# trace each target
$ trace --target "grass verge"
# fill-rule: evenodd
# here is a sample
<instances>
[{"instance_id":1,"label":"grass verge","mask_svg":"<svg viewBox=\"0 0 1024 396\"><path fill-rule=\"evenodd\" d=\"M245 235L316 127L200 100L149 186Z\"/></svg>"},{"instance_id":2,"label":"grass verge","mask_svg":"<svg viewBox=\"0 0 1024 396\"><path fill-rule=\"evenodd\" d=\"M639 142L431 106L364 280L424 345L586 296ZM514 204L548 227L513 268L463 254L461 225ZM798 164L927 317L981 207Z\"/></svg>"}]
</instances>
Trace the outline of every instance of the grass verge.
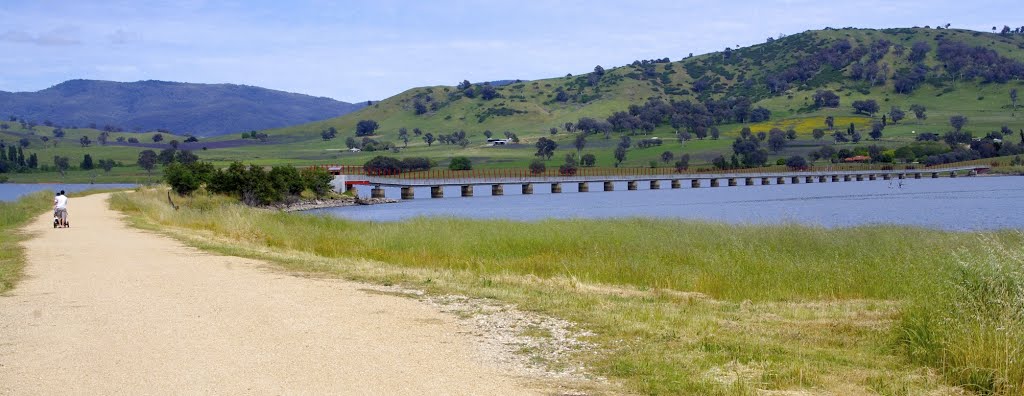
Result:
<instances>
[{"instance_id":1,"label":"grass verge","mask_svg":"<svg viewBox=\"0 0 1024 396\"><path fill-rule=\"evenodd\" d=\"M250 209L215 196L199 195L182 201L177 212L162 202L163 191L144 191L134 194L115 194L112 207L127 213L136 225L165 232L203 249L273 261L289 270L318 273L383 284L401 284L435 293L456 293L499 300L572 321L594 333L589 341L599 346L598 352L580 351L572 358L586 364L595 373L622 382L633 391L651 394L754 394L767 391L849 394L910 394L959 392L942 381L943 367L906 358L902 333L905 302L944 292L964 266L988 254L972 234L886 226L828 229L792 225L737 226L675 220L584 220L525 222L419 219L396 223L368 223ZM1024 238L1016 232L985 233L988 246L1020 246Z\"/></svg>"},{"instance_id":2,"label":"grass verge","mask_svg":"<svg viewBox=\"0 0 1024 396\"><path fill-rule=\"evenodd\" d=\"M53 192L43 191L29 194L13 202L0 202L0 293L4 293L13 288L17 281L21 277L25 263L25 258L21 247L19 243L29 237L25 233L18 232L19 228L52 206Z\"/></svg>"}]
</instances>

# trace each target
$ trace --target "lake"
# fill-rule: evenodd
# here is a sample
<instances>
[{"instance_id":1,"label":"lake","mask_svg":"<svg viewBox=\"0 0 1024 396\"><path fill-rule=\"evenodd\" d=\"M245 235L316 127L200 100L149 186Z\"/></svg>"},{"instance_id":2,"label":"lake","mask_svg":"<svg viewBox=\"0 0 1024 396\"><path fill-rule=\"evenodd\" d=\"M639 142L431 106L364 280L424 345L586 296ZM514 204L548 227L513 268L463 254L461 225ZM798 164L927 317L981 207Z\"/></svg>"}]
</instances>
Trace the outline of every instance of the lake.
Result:
<instances>
[{"instance_id":1,"label":"lake","mask_svg":"<svg viewBox=\"0 0 1024 396\"><path fill-rule=\"evenodd\" d=\"M9 183L7 184L0 184L0 201L13 201L24 195L39 191L48 190L56 192L62 190L68 193L94 189L135 188L136 184L61 184L57 183L53 184L17 184Z\"/></svg>"},{"instance_id":2,"label":"lake","mask_svg":"<svg viewBox=\"0 0 1024 396\"><path fill-rule=\"evenodd\" d=\"M356 220L395 221L422 216L438 216L489 219L506 219L530 221L551 218L673 218L744 223L798 223L831 227L840 227L882 223L919 226L951 230L986 230L1007 228L1024 229L1024 177L977 177L908 179L900 180L724 187L691 189L687 182L682 189L669 189L669 182L663 181L661 190L645 190L647 183L640 183L640 191L626 191L625 183L617 183L615 192L603 192L600 183L591 183L590 192L576 193L576 183L563 184L563 194L550 194L550 184L536 184L534 195L520 195L519 185L505 185L505 196L490 196L490 186L476 186L473 198L460 198L458 186L445 187L445 199L430 199L429 188L416 188L416 199L395 204L320 209L308 212ZM386 196L399 198L399 188L386 188ZM369 186L361 186L360 195L369 195Z\"/></svg>"}]
</instances>

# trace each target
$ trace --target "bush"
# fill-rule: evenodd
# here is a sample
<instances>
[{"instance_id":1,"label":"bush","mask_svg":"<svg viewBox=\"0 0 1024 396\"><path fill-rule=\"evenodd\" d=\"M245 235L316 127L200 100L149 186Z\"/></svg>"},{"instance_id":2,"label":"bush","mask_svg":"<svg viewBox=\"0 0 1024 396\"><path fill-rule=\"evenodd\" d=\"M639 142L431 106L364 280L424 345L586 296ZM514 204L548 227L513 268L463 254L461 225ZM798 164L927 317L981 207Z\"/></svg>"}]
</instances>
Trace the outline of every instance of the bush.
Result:
<instances>
[{"instance_id":1,"label":"bush","mask_svg":"<svg viewBox=\"0 0 1024 396\"><path fill-rule=\"evenodd\" d=\"M584 154L581 159L581 165L585 167L591 167L595 166L596 162L596 156L588 153L589 154Z\"/></svg>"},{"instance_id":2,"label":"bush","mask_svg":"<svg viewBox=\"0 0 1024 396\"><path fill-rule=\"evenodd\" d=\"M800 170L807 169L808 164L805 158L797 155L798 156L792 156L787 159L785 163L787 167L796 170Z\"/></svg>"},{"instance_id":3,"label":"bush","mask_svg":"<svg viewBox=\"0 0 1024 396\"><path fill-rule=\"evenodd\" d=\"M334 178L334 176L326 170L322 168L305 168L300 173L304 186L312 192L318 197L322 197L332 190L330 183Z\"/></svg>"},{"instance_id":4,"label":"bush","mask_svg":"<svg viewBox=\"0 0 1024 396\"><path fill-rule=\"evenodd\" d=\"M569 163L565 163L559 167L559 174L565 176L572 176L576 174L578 170L575 164Z\"/></svg>"},{"instance_id":5,"label":"bush","mask_svg":"<svg viewBox=\"0 0 1024 396\"><path fill-rule=\"evenodd\" d=\"M437 164L430 159L426 157L412 157L401 160L401 167L403 171L422 171L430 169Z\"/></svg>"},{"instance_id":6,"label":"bush","mask_svg":"<svg viewBox=\"0 0 1024 396\"><path fill-rule=\"evenodd\" d=\"M391 157L377 156L365 163L363 167L365 172L370 175L396 175L401 173L402 169L402 161Z\"/></svg>"},{"instance_id":7,"label":"bush","mask_svg":"<svg viewBox=\"0 0 1024 396\"><path fill-rule=\"evenodd\" d=\"M215 170L212 164L204 162L196 162L185 164L174 162L167 166L164 171L164 179L178 195L184 196L189 195L200 188L204 184L209 183Z\"/></svg>"},{"instance_id":8,"label":"bush","mask_svg":"<svg viewBox=\"0 0 1024 396\"><path fill-rule=\"evenodd\" d=\"M274 187L277 191L286 193L293 196L301 194L306 188L304 181L298 170L294 167L290 166L274 166L268 174Z\"/></svg>"},{"instance_id":9,"label":"bush","mask_svg":"<svg viewBox=\"0 0 1024 396\"><path fill-rule=\"evenodd\" d=\"M449 170L457 171L462 170L472 170L472 165L470 159L461 155L460 157L453 157L449 165Z\"/></svg>"},{"instance_id":10,"label":"bush","mask_svg":"<svg viewBox=\"0 0 1024 396\"><path fill-rule=\"evenodd\" d=\"M535 159L530 163L529 168L530 172L535 175L543 173L546 171L546 166L543 161L539 159Z\"/></svg>"}]
</instances>

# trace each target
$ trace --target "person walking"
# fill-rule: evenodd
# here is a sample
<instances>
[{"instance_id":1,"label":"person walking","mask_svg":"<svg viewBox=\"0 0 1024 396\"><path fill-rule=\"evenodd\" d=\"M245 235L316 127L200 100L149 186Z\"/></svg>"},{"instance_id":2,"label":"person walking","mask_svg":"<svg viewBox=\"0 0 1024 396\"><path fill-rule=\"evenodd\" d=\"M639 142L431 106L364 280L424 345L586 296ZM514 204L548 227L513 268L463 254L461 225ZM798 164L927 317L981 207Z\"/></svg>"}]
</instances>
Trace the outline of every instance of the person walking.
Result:
<instances>
[{"instance_id":1,"label":"person walking","mask_svg":"<svg viewBox=\"0 0 1024 396\"><path fill-rule=\"evenodd\" d=\"M67 207L68 199L63 189L55 196L54 203L54 211L55 217L58 221L58 227L63 228L68 228L67 213Z\"/></svg>"}]
</instances>

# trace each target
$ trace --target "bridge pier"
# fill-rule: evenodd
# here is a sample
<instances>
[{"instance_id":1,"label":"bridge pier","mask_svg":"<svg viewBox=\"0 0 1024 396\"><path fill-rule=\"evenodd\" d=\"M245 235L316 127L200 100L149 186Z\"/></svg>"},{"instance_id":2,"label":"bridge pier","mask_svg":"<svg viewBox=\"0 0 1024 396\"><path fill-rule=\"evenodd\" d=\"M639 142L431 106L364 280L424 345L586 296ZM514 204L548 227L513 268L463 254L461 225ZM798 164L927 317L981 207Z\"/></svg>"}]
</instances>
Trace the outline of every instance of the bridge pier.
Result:
<instances>
[{"instance_id":1,"label":"bridge pier","mask_svg":"<svg viewBox=\"0 0 1024 396\"><path fill-rule=\"evenodd\" d=\"M857 174L856 177L856 181L863 181L864 179L864 175L862 174Z\"/></svg>"},{"instance_id":2,"label":"bridge pier","mask_svg":"<svg viewBox=\"0 0 1024 396\"><path fill-rule=\"evenodd\" d=\"M950 174L950 178L955 178L957 177L957 173L955 171L951 171Z\"/></svg>"},{"instance_id":3,"label":"bridge pier","mask_svg":"<svg viewBox=\"0 0 1024 396\"><path fill-rule=\"evenodd\" d=\"M719 187L719 181L720 180L714 178L710 179L710 187Z\"/></svg>"},{"instance_id":4,"label":"bridge pier","mask_svg":"<svg viewBox=\"0 0 1024 396\"><path fill-rule=\"evenodd\" d=\"M371 189L371 198L385 198L385 193L384 189L379 186L375 186L375 187Z\"/></svg>"},{"instance_id":5,"label":"bridge pier","mask_svg":"<svg viewBox=\"0 0 1024 396\"><path fill-rule=\"evenodd\" d=\"M609 191L614 191L614 183L610 181L606 181L603 183L604 191L608 192Z\"/></svg>"},{"instance_id":6,"label":"bridge pier","mask_svg":"<svg viewBox=\"0 0 1024 396\"><path fill-rule=\"evenodd\" d=\"M800 182L800 180L798 176L795 176L791 177L791 183L794 184L799 184Z\"/></svg>"},{"instance_id":7,"label":"bridge pier","mask_svg":"<svg viewBox=\"0 0 1024 396\"><path fill-rule=\"evenodd\" d=\"M761 185L770 185L770 178L766 177L762 177L761 180Z\"/></svg>"},{"instance_id":8,"label":"bridge pier","mask_svg":"<svg viewBox=\"0 0 1024 396\"><path fill-rule=\"evenodd\" d=\"M529 183L525 183L527 184L522 184L521 193L524 195L529 195L534 193L533 185Z\"/></svg>"},{"instance_id":9,"label":"bridge pier","mask_svg":"<svg viewBox=\"0 0 1024 396\"><path fill-rule=\"evenodd\" d=\"M729 187L736 186L737 186L737 182L736 178L728 178L727 182Z\"/></svg>"},{"instance_id":10,"label":"bridge pier","mask_svg":"<svg viewBox=\"0 0 1024 396\"><path fill-rule=\"evenodd\" d=\"M431 189L431 198L443 198L444 196L443 187L441 186L432 186Z\"/></svg>"},{"instance_id":11,"label":"bridge pier","mask_svg":"<svg viewBox=\"0 0 1024 396\"><path fill-rule=\"evenodd\" d=\"M869 176L868 176L870 181L874 181L877 180L877 175L873 174L869 174Z\"/></svg>"},{"instance_id":12,"label":"bridge pier","mask_svg":"<svg viewBox=\"0 0 1024 396\"><path fill-rule=\"evenodd\" d=\"M672 181L671 179L671 188L673 189L677 189L681 188L681 181L677 179L673 179Z\"/></svg>"},{"instance_id":13,"label":"bridge pier","mask_svg":"<svg viewBox=\"0 0 1024 396\"><path fill-rule=\"evenodd\" d=\"M627 190L632 191L637 190L637 182L635 181L628 181L627 184Z\"/></svg>"},{"instance_id":14,"label":"bridge pier","mask_svg":"<svg viewBox=\"0 0 1024 396\"><path fill-rule=\"evenodd\" d=\"M814 183L814 177L812 176L806 176L805 178L805 182L808 183Z\"/></svg>"},{"instance_id":15,"label":"bridge pier","mask_svg":"<svg viewBox=\"0 0 1024 396\"><path fill-rule=\"evenodd\" d=\"M938 172L932 172L932 176L930 177L934 178L938 178L939 176L938 177Z\"/></svg>"},{"instance_id":16,"label":"bridge pier","mask_svg":"<svg viewBox=\"0 0 1024 396\"><path fill-rule=\"evenodd\" d=\"M839 176L840 175L832 175L831 178L831 182L838 182L840 181Z\"/></svg>"},{"instance_id":17,"label":"bridge pier","mask_svg":"<svg viewBox=\"0 0 1024 396\"><path fill-rule=\"evenodd\" d=\"M920 179L922 178L922 174L920 173L914 173L914 178L916 179Z\"/></svg>"},{"instance_id":18,"label":"bridge pier","mask_svg":"<svg viewBox=\"0 0 1024 396\"><path fill-rule=\"evenodd\" d=\"M651 180L649 185L649 189L653 190L657 190L660 189L660 181L658 180Z\"/></svg>"},{"instance_id":19,"label":"bridge pier","mask_svg":"<svg viewBox=\"0 0 1024 396\"><path fill-rule=\"evenodd\" d=\"M401 188L401 199L405 200L409 200L414 199L414 190L411 186L405 186Z\"/></svg>"},{"instance_id":20,"label":"bridge pier","mask_svg":"<svg viewBox=\"0 0 1024 396\"><path fill-rule=\"evenodd\" d=\"M900 179L901 180L906 178L906 174L905 174L902 173L897 175L898 179Z\"/></svg>"},{"instance_id":21,"label":"bridge pier","mask_svg":"<svg viewBox=\"0 0 1024 396\"><path fill-rule=\"evenodd\" d=\"M754 179L750 177L746 177L748 178L745 178L745 184L746 186L750 186L754 185Z\"/></svg>"},{"instance_id":22,"label":"bridge pier","mask_svg":"<svg viewBox=\"0 0 1024 396\"><path fill-rule=\"evenodd\" d=\"M464 185L460 187L461 196L464 197L472 197L474 192L473 190L473 186L471 185Z\"/></svg>"},{"instance_id":23,"label":"bridge pier","mask_svg":"<svg viewBox=\"0 0 1024 396\"><path fill-rule=\"evenodd\" d=\"M589 192L589 183L587 182L579 182L578 185L578 192Z\"/></svg>"},{"instance_id":24,"label":"bridge pier","mask_svg":"<svg viewBox=\"0 0 1024 396\"><path fill-rule=\"evenodd\" d=\"M824 183L828 181L827 176L819 176L818 178L818 182L820 183Z\"/></svg>"},{"instance_id":25,"label":"bridge pier","mask_svg":"<svg viewBox=\"0 0 1024 396\"><path fill-rule=\"evenodd\" d=\"M892 175L887 173L888 174L883 174L883 180L890 180L892 179Z\"/></svg>"},{"instance_id":26,"label":"bridge pier","mask_svg":"<svg viewBox=\"0 0 1024 396\"><path fill-rule=\"evenodd\" d=\"M562 193L562 187L560 183L552 183L551 186L551 193Z\"/></svg>"},{"instance_id":27,"label":"bridge pier","mask_svg":"<svg viewBox=\"0 0 1024 396\"><path fill-rule=\"evenodd\" d=\"M776 184L781 185L782 185L786 184L785 177L777 177L776 182Z\"/></svg>"},{"instance_id":28,"label":"bridge pier","mask_svg":"<svg viewBox=\"0 0 1024 396\"><path fill-rule=\"evenodd\" d=\"M691 182L691 188L699 188L700 186L700 180L698 179L692 179Z\"/></svg>"},{"instance_id":29,"label":"bridge pier","mask_svg":"<svg viewBox=\"0 0 1024 396\"><path fill-rule=\"evenodd\" d=\"M852 175L844 175L843 178L844 181L848 182L854 179Z\"/></svg>"},{"instance_id":30,"label":"bridge pier","mask_svg":"<svg viewBox=\"0 0 1024 396\"><path fill-rule=\"evenodd\" d=\"M503 185L499 184L493 184L491 190L491 195L494 196L499 196L503 195Z\"/></svg>"}]
</instances>

